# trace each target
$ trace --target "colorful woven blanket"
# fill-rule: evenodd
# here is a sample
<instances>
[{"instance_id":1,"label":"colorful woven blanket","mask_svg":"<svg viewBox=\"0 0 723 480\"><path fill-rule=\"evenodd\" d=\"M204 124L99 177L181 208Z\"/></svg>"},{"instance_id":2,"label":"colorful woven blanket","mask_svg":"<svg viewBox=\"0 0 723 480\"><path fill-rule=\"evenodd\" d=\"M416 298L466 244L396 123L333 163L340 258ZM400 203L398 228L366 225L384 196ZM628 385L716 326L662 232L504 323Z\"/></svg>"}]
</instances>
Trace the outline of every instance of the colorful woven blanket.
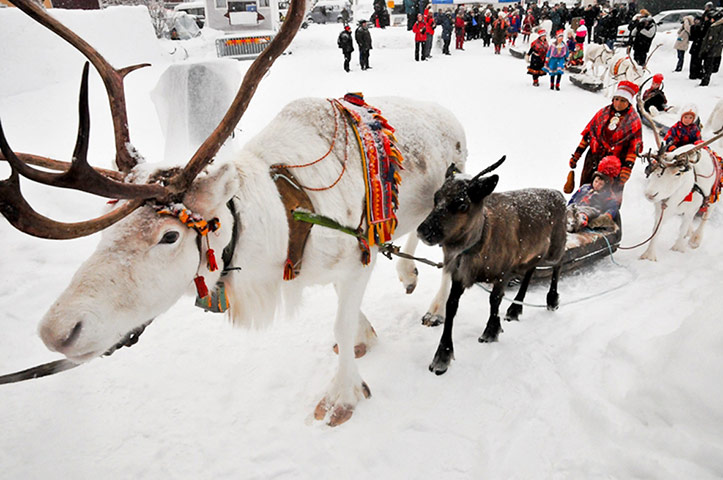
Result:
<instances>
[{"instance_id":1,"label":"colorful woven blanket","mask_svg":"<svg viewBox=\"0 0 723 480\"><path fill-rule=\"evenodd\" d=\"M358 142L362 160L365 184L365 201L367 229L365 236L368 246L389 242L392 238L397 222L395 212L398 206L398 189L401 179L399 172L402 168L403 157L395 144L394 129L381 114L379 110L367 104L361 93L349 93L337 101L337 106L347 114Z\"/></svg>"}]
</instances>

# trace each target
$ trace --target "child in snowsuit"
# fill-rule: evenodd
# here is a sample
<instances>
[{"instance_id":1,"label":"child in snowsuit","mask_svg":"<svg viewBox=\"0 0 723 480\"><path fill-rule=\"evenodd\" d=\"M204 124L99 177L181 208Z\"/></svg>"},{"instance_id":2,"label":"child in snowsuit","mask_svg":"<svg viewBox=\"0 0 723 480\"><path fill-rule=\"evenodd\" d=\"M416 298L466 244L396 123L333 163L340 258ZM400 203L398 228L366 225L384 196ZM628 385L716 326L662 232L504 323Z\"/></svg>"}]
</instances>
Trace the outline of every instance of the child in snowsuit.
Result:
<instances>
[{"instance_id":1,"label":"child in snowsuit","mask_svg":"<svg viewBox=\"0 0 723 480\"><path fill-rule=\"evenodd\" d=\"M645 111L650 113L651 107L655 107L658 112L666 111L668 108L667 99L663 91L663 75L659 73L653 76L651 86L643 94L642 98Z\"/></svg>"},{"instance_id":2,"label":"child in snowsuit","mask_svg":"<svg viewBox=\"0 0 723 480\"><path fill-rule=\"evenodd\" d=\"M694 105L690 105L683 108L681 115L681 120L676 123L669 129L664 138L664 142L667 151L672 151L681 146L695 143L702 140L699 126L696 121L697 119L697 110Z\"/></svg>"},{"instance_id":3,"label":"child in snowsuit","mask_svg":"<svg viewBox=\"0 0 723 480\"><path fill-rule=\"evenodd\" d=\"M618 215L620 202L612 187L614 178L619 175L621 167L620 160L614 156L607 156L600 161L597 171L593 174L592 183L583 184L568 202L568 219L567 226L568 232L577 232L587 227L591 228L613 226Z\"/></svg>"}]
</instances>

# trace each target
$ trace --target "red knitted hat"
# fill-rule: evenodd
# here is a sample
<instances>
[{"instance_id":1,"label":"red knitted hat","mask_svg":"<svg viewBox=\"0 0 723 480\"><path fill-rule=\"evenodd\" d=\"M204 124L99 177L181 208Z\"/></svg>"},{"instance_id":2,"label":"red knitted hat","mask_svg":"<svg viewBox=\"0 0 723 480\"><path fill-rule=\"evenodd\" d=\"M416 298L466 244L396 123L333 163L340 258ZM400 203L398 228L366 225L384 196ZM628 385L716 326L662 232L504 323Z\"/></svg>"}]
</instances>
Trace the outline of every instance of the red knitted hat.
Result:
<instances>
[{"instance_id":1,"label":"red knitted hat","mask_svg":"<svg viewBox=\"0 0 723 480\"><path fill-rule=\"evenodd\" d=\"M663 82L664 78L662 74L658 73L658 74L653 75L653 80L652 78L653 83L657 84L661 84Z\"/></svg>"},{"instance_id":2,"label":"red knitted hat","mask_svg":"<svg viewBox=\"0 0 723 480\"><path fill-rule=\"evenodd\" d=\"M610 178L616 178L620 174L621 168L621 163L619 159L612 155L610 155L603 158L598 165L596 173Z\"/></svg>"}]
</instances>

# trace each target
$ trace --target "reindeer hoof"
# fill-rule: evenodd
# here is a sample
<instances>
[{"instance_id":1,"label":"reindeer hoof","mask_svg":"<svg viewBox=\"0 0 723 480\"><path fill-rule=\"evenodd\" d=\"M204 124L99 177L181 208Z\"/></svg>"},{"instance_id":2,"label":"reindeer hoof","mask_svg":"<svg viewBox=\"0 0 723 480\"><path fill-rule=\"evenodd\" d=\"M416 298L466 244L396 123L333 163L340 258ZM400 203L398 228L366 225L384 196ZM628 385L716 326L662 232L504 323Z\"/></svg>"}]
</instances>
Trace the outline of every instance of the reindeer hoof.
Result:
<instances>
[{"instance_id":1,"label":"reindeer hoof","mask_svg":"<svg viewBox=\"0 0 723 480\"><path fill-rule=\"evenodd\" d=\"M522 312L522 305L516 304L512 304L508 309L505 315L505 321L519 321L519 317Z\"/></svg>"},{"instance_id":2,"label":"reindeer hoof","mask_svg":"<svg viewBox=\"0 0 723 480\"><path fill-rule=\"evenodd\" d=\"M416 289L418 277L418 272L417 268L414 268L409 275L404 275L400 273L399 277L405 288L406 294L411 294Z\"/></svg>"},{"instance_id":3,"label":"reindeer hoof","mask_svg":"<svg viewBox=\"0 0 723 480\"><path fill-rule=\"evenodd\" d=\"M434 373L439 376L445 373L448 369L451 362L454 358L453 347L443 347L441 344L438 348L436 353L432 362L429 366L429 371Z\"/></svg>"},{"instance_id":4,"label":"reindeer hoof","mask_svg":"<svg viewBox=\"0 0 723 480\"><path fill-rule=\"evenodd\" d=\"M547 298L547 310L550 311L556 311L559 307L559 294L555 293L548 293Z\"/></svg>"},{"instance_id":5,"label":"reindeer hoof","mask_svg":"<svg viewBox=\"0 0 723 480\"><path fill-rule=\"evenodd\" d=\"M324 419L330 407L326 398L323 398L317 405L314 411L314 418L319 421Z\"/></svg>"},{"instance_id":6,"label":"reindeer hoof","mask_svg":"<svg viewBox=\"0 0 723 480\"><path fill-rule=\"evenodd\" d=\"M444 323L444 317L440 315L427 312L422 319L422 325L432 327L438 326Z\"/></svg>"},{"instance_id":7,"label":"reindeer hoof","mask_svg":"<svg viewBox=\"0 0 723 480\"><path fill-rule=\"evenodd\" d=\"M325 419L327 415L331 411L327 425L334 427L342 424L350 419L354 411L354 407L350 405L331 406L325 397L319 403L315 409L314 416L316 420L321 421Z\"/></svg>"},{"instance_id":8,"label":"reindeer hoof","mask_svg":"<svg viewBox=\"0 0 723 480\"><path fill-rule=\"evenodd\" d=\"M354 346L354 352L355 358L360 358L364 356L367 352L367 345L363 343L361 343ZM338 348L338 344L334 344L333 348L334 354L335 352L338 356L339 351Z\"/></svg>"},{"instance_id":9,"label":"reindeer hoof","mask_svg":"<svg viewBox=\"0 0 723 480\"><path fill-rule=\"evenodd\" d=\"M657 261L657 257L656 255L651 253L645 252L639 258L642 260L647 260L655 262Z\"/></svg>"},{"instance_id":10,"label":"reindeer hoof","mask_svg":"<svg viewBox=\"0 0 723 480\"><path fill-rule=\"evenodd\" d=\"M319 421L321 421L328 417L329 419L327 425L334 427L342 424L350 419L355 409L355 405L347 404L342 404L336 405L331 403L325 396L317 405L314 411L314 418ZM369 387L365 382L362 382L361 387L361 391L365 398L371 398L371 393Z\"/></svg>"}]
</instances>

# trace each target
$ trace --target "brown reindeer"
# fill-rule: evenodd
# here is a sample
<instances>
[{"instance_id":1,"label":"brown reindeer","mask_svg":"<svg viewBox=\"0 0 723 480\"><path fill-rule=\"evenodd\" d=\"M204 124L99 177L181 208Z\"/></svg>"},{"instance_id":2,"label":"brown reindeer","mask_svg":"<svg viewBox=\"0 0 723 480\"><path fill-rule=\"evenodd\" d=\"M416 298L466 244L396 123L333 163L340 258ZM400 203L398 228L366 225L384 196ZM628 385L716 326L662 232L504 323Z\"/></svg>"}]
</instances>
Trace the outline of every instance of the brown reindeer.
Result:
<instances>
[{"instance_id":1,"label":"brown reindeer","mask_svg":"<svg viewBox=\"0 0 723 480\"><path fill-rule=\"evenodd\" d=\"M490 297L490 314L485 330L479 338L480 342L496 342L501 329L498 312L506 284L515 276L523 277L515 302L507 310L505 320L519 320L525 294L536 267L541 264L553 265L550 289L547 295L547 310L556 310L559 304L557 286L566 239L565 200L560 192L547 189L530 189L499 193L492 193L498 182L498 175L482 176L498 167L504 161L504 157L471 179L458 174L450 166L444 185L434 194L435 205L433 210L417 230L419 236L428 245L440 244L443 248L445 272L451 274L452 284L446 307L444 328L437 351L428 369L438 375L445 373L453 357L452 328L460 297L465 290L477 282L492 283L493 287Z\"/></svg>"}]
</instances>

